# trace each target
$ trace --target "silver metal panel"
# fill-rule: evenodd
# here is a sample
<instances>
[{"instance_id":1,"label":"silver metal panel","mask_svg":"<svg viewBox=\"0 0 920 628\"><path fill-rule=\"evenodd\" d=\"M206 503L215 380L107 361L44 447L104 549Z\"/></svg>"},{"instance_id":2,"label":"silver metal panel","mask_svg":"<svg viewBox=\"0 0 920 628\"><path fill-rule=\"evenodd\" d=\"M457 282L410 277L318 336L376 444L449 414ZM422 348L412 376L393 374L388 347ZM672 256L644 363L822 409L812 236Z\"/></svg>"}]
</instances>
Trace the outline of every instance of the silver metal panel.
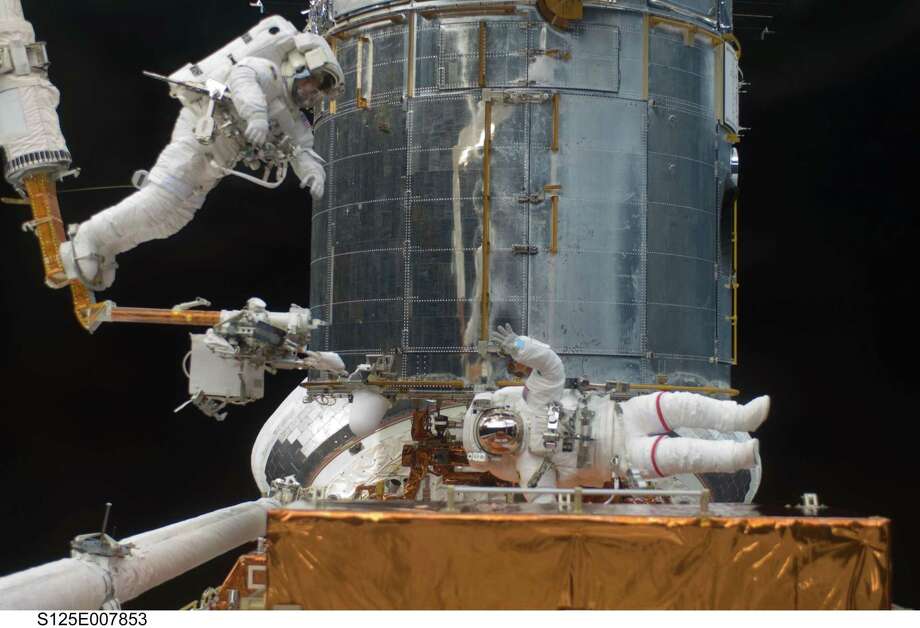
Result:
<instances>
[{"instance_id":1,"label":"silver metal panel","mask_svg":"<svg viewBox=\"0 0 920 628\"><path fill-rule=\"evenodd\" d=\"M558 255L550 254L551 226L551 200L530 206L530 243L539 247L539 254L530 258L529 313L528 333L544 340L566 354L641 355L645 309L644 298L643 241L645 217L646 161L646 105L640 102L565 93L559 99L559 152L551 152L552 104L532 105L531 179L533 191L542 190L545 184L561 184L558 206Z\"/></svg>"},{"instance_id":2,"label":"silver metal panel","mask_svg":"<svg viewBox=\"0 0 920 628\"><path fill-rule=\"evenodd\" d=\"M695 309L686 307L679 304L655 303L649 302L648 309L649 350L654 354L687 357L711 357L714 351L715 321L715 311L711 308Z\"/></svg>"},{"instance_id":3,"label":"silver metal panel","mask_svg":"<svg viewBox=\"0 0 920 628\"><path fill-rule=\"evenodd\" d=\"M545 23L537 23L532 26L528 80L534 85L612 92L617 92L619 88L620 74L619 62L620 40L618 27L607 25L581 24L573 26L571 30L561 31Z\"/></svg>"},{"instance_id":4,"label":"silver metal panel","mask_svg":"<svg viewBox=\"0 0 920 628\"><path fill-rule=\"evenodd\" d=\"M318 124L317 145L327 154L329 177L324 207L314 210L312 225L311 303L321 307L322 318L332 323L325 331L325 346L357 357L347 360L350 366L362 358L364 353L399 347L403 316L404 272L404 212L406 160L406 115L402 102L377 102L369 109L350 109Z\"/></svg>"},{"instance_id":5,"label":"silver metal panel","mask_svg":"<svg viewBox=\"0 0 920 628\"><path fill-rule=\"evenodd\" d=\"M714 51L711 46L696 41L688 47L681 35L664 28L653 28L650 34L649 67L650 98L648 136L649 200L648 223L648 349L655 355L695 357L709 359L716 355L718 210L716 176L717 138L713 104Z\"/></svg>"},{"instance_id":6,"label":"silver metal panel","mask_svg":"<svg viewBox=\"0 0 920 628\"><path fill-rule=\"evenodd\" d=\"M355 106L357 71L358 40L353 38L345 41L337 41L335 50L337 58L344 74L344 88L342 93L337 100L337 106L340 111Z\"/></svg>"},{"instance_id":7,"label":"silver metal panel","mask_svg":"<svg viewBox=\"0 0 920 628\"><path fill-rule=\"evenodd\" d=\"M371 31L366 35L370 39L364 54L372 54L373 63L369 66L365 56L363 71L365 75L363 82L364 96L371 99L372 106L374 97L383 95L402 94L405 88L405 64L407 40L407 33L405 28L400 26Z\"/></svg>"},{"instance_id":8,"label":"silver metal panel","mask_svg":"<svg viewBox=\"0 0 920 628\"><path fill-rule=\"evenodd\" d=\"M619 78L618 93L620 97L639 100L645 98L644 92L645 60L645 40L643 19L641 13L614 12L603 10L597 10L599 20L605 18L604 23L610 23L616 26L618 30L620 52L618 61L619 69Z\"/></svg>"},{"instance_id":9,"label":"silver metal panel","mask_svg":"<svg viewBox=\"0 0 920 628\"><path fill-rule=\"evenodd\" d=\"M345 81L343 94L338 98L337 105L340 111L356 107L356 88L360 86L362 95L372 107L380 98L392 100L403 94L405 85L406 27L390 27L367 31L343 41L336 41L336 55L343 70Z\"/></svg>"},{"instance_id":10,"label":"silver metal panel","mask_svg":"<svg viewBox=\"0 0 920 628\"><path fill-rule=\"evenodd\" d=\"M730 362L732 358L733 347L732 328L730 317L732 313L732 303L731 276L720 272L718 276L717 297L718 302L716 323L717 341L716 357L723 362Z\"/></svg>"},{"instance_id":11,"label":"silver metal panel","mask_svg":"<svg viewBox=\"0 0 920 628\"><path fill-rule=\"evenodd\" d=\"M437 88L439 75L440 61L439 57L441 36L440 23L437 19L428 20L420 16L417 21L416 36L416 62L415 79L416 93L421 94Z\"/></svg>"},{"instance_id":12,"label":"silver metal panel","mask_svg":"<svg viewBox=\"0 0 920 628\"><path fill-rule=\"evenodd\" d=\"M720 0L648 0L650 7L657 9L664 9L672 11L682 17L698 17L709 26L714 27L718 26L719 8Z\"/></svg>"},{"instance_id":13,"label":"silver metal panel","mask_svg":"<svg viewBox=\"0 0 920 628\"><path fill-rule=\"evenodd\" d=\"M391 3L387 0L334 0L333 5L333 16L337 19L343 16L363 10L367 10L371 7L385 5Z\"/></svg>"},{"instance_id":14,"label":"silver metal panel","mask_svg":"<svg viewBox=\"0 0 920 628\"><path fill-rule=\"evenodd\" d=\"M720 0L719 16L720 26L720 30L727 32L733 29L733 0Z\"/></svg>"},{"instance_id":15,"label":"silver metal panel","mask_svg":"<svg viewBox=\"0 0 920 628\"><path fill-rule=\"evenodd\" d=\"M714 87L715 53L711 44L696 39L692 45L686 45L683 34L665 26L650 28L649 45L649 95L657 104L690 112L714 116L715 108L715 91Z\"/></svg>"},{"instance_id":16,"label":"silver metal panel","mask_svg":"<svg viewBox=\"0 0 920 628\"><path fill-rule=\"evenodd\" d=\"M733 203L736 192L730 185L731 165L730 159L732 148L727 142L720 141L718 145L716 199L716 207L718 211L717 236L717 263L718 273L716 290L717 306L716 328L717 336L716 357L723 362L730 362L733 354L733 338L731 321L733 292L731 288L733 268Z\"/></svg>"},{"instance_id":17,"label":"silver metal panel","mask_svg":"<svg viewBox=\"0 0 920 628\"><path fill-rule=\"evenodd\" d=\"M482 263L481 258L483 197L482 176L484 133L484 106L477 94L420 99L410 104L411 128L409 167L412 195L409 205L411 219L409 281L407 350L472 348L478 342ZM492 120L491 182L492 244L490 263L492 314L505 322L511 317L520 326L524 261L511 255L511 246L526 237L526 213L517 200L526 182L527 122L525 106L494 106Z\"/></svg>"},{"instance_id":18,"label":"silver metal panel","mask_svg":"<svg viewBox=\"0 0 920 628\"><path fill-rule=\"evenodd\" d=\"M486 49L485 72L486 85L490 87L524 87L527 82L528 27L525 21L484 21ZM438 56L438 88L443 89L479 88L480 64L480 20L476 21L444 22L440 23L440 42Z\"/></svg>"},{"instance_id":19,"label":"silver metal panel","mask_svg":"<svg viewBox=\"0 0 920 628\"><path fill-rule=\"evenodd\" d=\"M723 100L724 121L727 126L734 131L738 131L740 127L739 62L735 52L729 45L723 45L724 55L724 77Z\"/></svg>"}]
</instances>

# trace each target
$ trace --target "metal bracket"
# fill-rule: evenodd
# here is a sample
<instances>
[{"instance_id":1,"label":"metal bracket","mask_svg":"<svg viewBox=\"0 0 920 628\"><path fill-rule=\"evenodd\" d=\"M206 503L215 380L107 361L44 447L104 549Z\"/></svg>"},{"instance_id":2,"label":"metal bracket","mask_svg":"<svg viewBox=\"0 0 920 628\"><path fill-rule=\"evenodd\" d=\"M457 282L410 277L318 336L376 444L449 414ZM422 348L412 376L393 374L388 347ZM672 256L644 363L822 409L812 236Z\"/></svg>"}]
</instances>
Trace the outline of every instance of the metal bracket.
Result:
<instances>
[{"instance_id":1,"label":"metal bracket","mask_svg":"<svg viewBox=\"0 0 920 628\"><path fill-rule=\"evenodd\" d=\"M125 544L119 543L106 533L110 513L112 504L107 501L101 532L79 535L71 541L72 554L96 556L109 558L114 557L124 557L130 555L134 545L129 543Z\"/></svg>"},{"instance_id":2,"label":"metal bracket","mask_svg":"<svg viewBox=\"0 0 920 628\"><path fill-rule=\"evenodd\" d=\"M176 407L173 412L177 413L190 404L195 406L206 416L213 418L218 421L223 421L227 416L228 412L221 412L227 405L227 401L223 399L208 396L202 391L198 391L195 395L185 402Z\"/></svg>"},{"instance_id":3,"label":"metal bracket","mask_svg":"<svg viewBox=\"0 0 920 628\"><path fill-rule=\"evenodd\" d=\"M528 56L533 60L538 56L547 56L562 61L571 61L572 55L570 51L556 48L551 49L530 49L528 52Z\"/></svg>"},{"instance_id":4,"label":"metal bracket","mask_svg":"<svg viewBox=\"0 0 920 628\"><path fill-rule=\"evenodd\" d=\"M562 413L562 407L557 403L552 403L549 408L547 426L547 430L543 435L543 445L546 450L555 450L559 441L559 436L560 420Z\"/></svg>"},{"instance_id":5,"label":"metal bracket","mask_svg":"<svg viewBox=\"0 0 920 628\"><path fill-rule=\"evenodd\" d=\"M543 460L541 465L533 474L529 479L527 483L527 488L534 488L538 485L539 481L548 470L554 466L548 455Z\"/></svg>"},{"instance_id":6,"label":"metal bracket","mask_svg":"<svg viewBox=\"0 0 920 628\"><path fill-rule=\"evenodd\" d=\"M386 378L396 378L396 373L394 367L396 356L392 353L382 353L378 354L366 354L367 363L371 365L371 370L369 374L377 377Z\"/></svg>"},{"instance_id":7,"label":"metal bracket","mask_svg":"<svg viewBox=\"0 0 920 628\"><path fill-rule=\"evenodd\" d=\"M482 101L490 101L499 104L541 104L550 100L551 96L550 92L542 91L515 89L498 90L492 89L482 89Z\"/></svg>"},{"instance_id":8,"label":"metal bracket","mask_svg":"<svg viewBox=\"0 0 920 628\"><path fill-rule=\"evenodd\" d=\"M207 307L212 305L211 302L201 297L196 297L194 301L183 302L173 306L171 311L184 311L198 307L203 306Z\"/></svg>"},{"instance_id":9,"label":"metal bracket","mask_svg":"<svg viewBox=\"0 0 920 628\"><path fill-rule=\"evenodd\" d=\"M786 509L796 509L801 511L804 515L811 516L817 516L820 510L827 509L828 506L820 503L817 493L804 493L801 497L801 502L794 505L786 505Z\"/></svg>"},{"instance_id":10,"label":"metal bracket","mask_svg":"<svg viewBox=\"0 0 920 628\"><path fill-rule=\"evenodd\" d=\"M272 481L269 492L269 497L273 498L279 501L283 506L303 498L303 491L302 486L292 474L283 478L278 478Z\"/></svg>"},{"instance_id":11,"label":"metal bracket","mask_svg":"<svg viewBox=\"0 0 920 628\"><path fill-rule=\"evenodd\" d=\"M518 244L514 244L512 247L512 253L516 255L538 255L538 248L536 245Z\"/></svg>"},{"instance_id":12,"label":"metal bracket","mask_svg":"<svg viewBox=\"0 0 920 628\"><path fill-rule=\"evenodd\" d=\"M546 197L544 192L535 192L537 193L524 194L520 195L517 199L519 203L525 203L538 204L544 202Z\"/></svg>"}]
</instances>

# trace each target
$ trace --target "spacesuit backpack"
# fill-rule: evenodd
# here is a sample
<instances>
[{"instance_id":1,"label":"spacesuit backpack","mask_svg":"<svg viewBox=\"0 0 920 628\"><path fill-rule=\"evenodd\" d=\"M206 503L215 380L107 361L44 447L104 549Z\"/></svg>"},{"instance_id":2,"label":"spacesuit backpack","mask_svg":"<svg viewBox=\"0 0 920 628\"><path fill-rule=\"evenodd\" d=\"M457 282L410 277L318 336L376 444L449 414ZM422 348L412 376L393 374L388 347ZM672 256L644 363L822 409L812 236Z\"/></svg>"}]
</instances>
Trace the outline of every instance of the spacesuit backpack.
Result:
<instances>
[{"instance_id":1,"label":"spacesuit backpack","mask_svg":"<svg viewBox=\"0 0 920 628\"><path fill-rule=\"evenodd\" d=\"M168 77L173 82L169 94L187 106L201 100L206 95L180 87L181 83L204 86L205 81L210 79L224 84L236 63L247 57L265 58L281 68L289 90L293 80L307 76L316 76L326 95L334 97L344 86L344 77L342 71L325 39L312 33L301 32L290 22L278 16L271 16L261 21L253 28L201 61L187 64Z\"/></svg>"}]
</instances>

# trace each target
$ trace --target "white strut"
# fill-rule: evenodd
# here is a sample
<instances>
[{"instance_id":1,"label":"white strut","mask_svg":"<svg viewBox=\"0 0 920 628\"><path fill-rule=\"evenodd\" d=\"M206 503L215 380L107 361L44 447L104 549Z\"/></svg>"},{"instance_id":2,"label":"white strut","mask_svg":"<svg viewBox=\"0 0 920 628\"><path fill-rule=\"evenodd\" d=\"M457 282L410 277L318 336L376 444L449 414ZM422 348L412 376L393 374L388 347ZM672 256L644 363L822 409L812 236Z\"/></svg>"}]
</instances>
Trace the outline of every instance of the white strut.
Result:
<instances>
[{"instance_id":1,"label":"white strut","mask_svg":"<svg viewBox=\"0 0 920 628\"><path fill-rule=\"evenodd\" d=\"M122 558L115 557L99 561L80 558L64 559L0 578L0 610L63 609L98 609L112 600L122 603L135 598L147 591L237 547L265 535L268 510L281 506L275 499L264 498L219 510L191 519L123 539L120 543L133 545L130 555Z\"/></svg>"}]
</instances>

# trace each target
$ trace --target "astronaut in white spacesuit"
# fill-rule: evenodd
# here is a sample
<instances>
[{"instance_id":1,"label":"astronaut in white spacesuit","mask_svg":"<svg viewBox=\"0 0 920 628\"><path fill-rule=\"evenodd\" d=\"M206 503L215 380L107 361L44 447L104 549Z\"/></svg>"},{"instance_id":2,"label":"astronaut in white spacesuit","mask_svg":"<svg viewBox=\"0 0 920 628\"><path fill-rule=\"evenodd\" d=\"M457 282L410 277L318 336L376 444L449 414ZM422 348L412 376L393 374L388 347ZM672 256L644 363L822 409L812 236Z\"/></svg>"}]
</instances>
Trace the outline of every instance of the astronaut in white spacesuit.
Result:
<instances>
[{"instance_id":1,"label":"astronaut in white spacesuit","mask_svg":"<svg viewBox=\"0 0 920 628\"><path fill-rule=\"evenodd\" d=\"M758 462L758 441L710 440L690 438L670 438L667 434L681 427L708 428L723 432L752 432L762 424L769 412L769 396L759 397L744 405L686 392L663 392L635 397L619 405L621 415L614 411L614 404L605 396L595 395L591 402L591 415L602 417L593 439L596 445L592 463L577 464L574 452L566 453L547 442L547 434L552 435L559 412L571 411L575 404L566 398L575 394L565 389L565 372L561 359L548 345L514 333L510 326L499 326L492 339L509 358L509 370L527 377L524 387L508 387L478 396L465 419L464 445L483 450L491 459L473 465L483 468L504 479L519 482L522 487L595 486L609 480L618 460L620 471L627 466L648 478L659 478L683 473L731 472L756 466Z\"/></svg>"},{"instance_id":2,"label":"astronaut in white spacesuit","mask_svg":"<svg viewBox=\"0 0 920 628\"><path fill-rule=\"evenodd\" d=\"M115 256L149 240L170 237L190 222L208 194L237 162L270 142L290 146L290 164L300 181L301 188L307 188L315 202L323 196L325 177L322 159L314 152L312 128L302 109L310 108L320 99L334 94L343 84L342 70L324 39L311 33L302 33L284 19L271 17L198 64L190 64L171 76L207 88L209 80L226 85L241 128L219 129L209 138L195 137L211 103L208 97L174 85L172 93L184 103L169 142L138 191L80 225L72 239L62 244L61 253L69 279L79 279L94 291L108 288L115 280Z\"/></svg>"}]
</instances>

